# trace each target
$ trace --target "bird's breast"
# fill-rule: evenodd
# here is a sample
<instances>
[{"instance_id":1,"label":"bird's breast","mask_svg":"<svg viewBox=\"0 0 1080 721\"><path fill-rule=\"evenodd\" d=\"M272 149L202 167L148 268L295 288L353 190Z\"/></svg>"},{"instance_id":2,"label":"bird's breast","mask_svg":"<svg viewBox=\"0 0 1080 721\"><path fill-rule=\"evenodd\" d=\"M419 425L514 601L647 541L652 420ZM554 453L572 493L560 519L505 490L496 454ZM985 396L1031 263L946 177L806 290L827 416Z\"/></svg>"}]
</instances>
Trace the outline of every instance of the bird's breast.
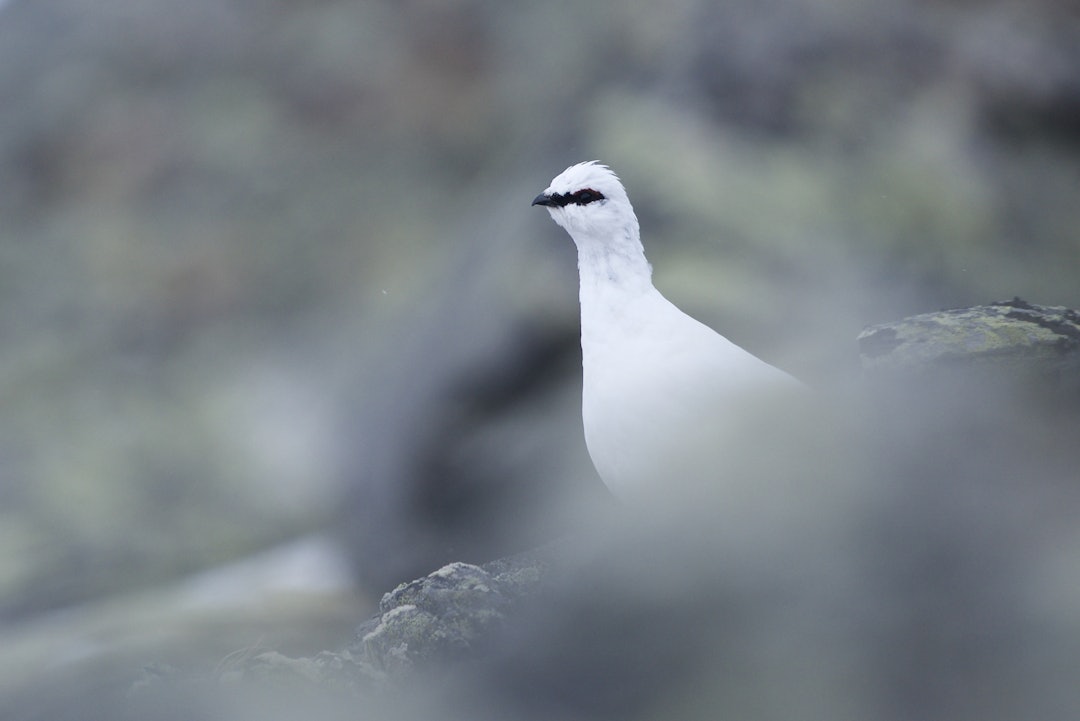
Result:
<instances>
[{"instance_id":1,"label":"bird's breast","mask_svg":"<svg viewBox=\"0 0 1080 721\"><path fill-rule=\"evenodd\" d=\"M635 307L632 303L590 325L583 316L582 346L584 371L582 412L587 447L600 475L615 494L624 498L637 495L641 489L653 490L674 472L709 472L722 466L723 441L739 421L741 404L764 387L793 383L790 377L745 351L660 298Z\"/></svg>"}]
</instances>

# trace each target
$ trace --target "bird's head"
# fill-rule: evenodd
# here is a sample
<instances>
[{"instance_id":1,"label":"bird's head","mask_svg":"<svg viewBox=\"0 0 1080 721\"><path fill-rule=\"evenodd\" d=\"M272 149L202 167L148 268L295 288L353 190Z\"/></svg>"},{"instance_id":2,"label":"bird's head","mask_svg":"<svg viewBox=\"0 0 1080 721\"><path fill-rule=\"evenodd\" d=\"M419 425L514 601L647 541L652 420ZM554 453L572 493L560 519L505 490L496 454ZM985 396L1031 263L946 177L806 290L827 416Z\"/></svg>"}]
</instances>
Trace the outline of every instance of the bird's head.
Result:
<instances>
[{"instance_id":1,"label":"bird's head","mask_svg":"<svg viewBox=\"0 0 1080 721\"><path fill-rule=\"evenodd\" d=\"M571 166L554 178L548 188L534 199L532 204L546 207L556 223L568 231L575 241L588 236L610 236L631 230L636 236L638 223L624 188L616 174L598 161L588 161Z\"/></svg>"}]
</instances>

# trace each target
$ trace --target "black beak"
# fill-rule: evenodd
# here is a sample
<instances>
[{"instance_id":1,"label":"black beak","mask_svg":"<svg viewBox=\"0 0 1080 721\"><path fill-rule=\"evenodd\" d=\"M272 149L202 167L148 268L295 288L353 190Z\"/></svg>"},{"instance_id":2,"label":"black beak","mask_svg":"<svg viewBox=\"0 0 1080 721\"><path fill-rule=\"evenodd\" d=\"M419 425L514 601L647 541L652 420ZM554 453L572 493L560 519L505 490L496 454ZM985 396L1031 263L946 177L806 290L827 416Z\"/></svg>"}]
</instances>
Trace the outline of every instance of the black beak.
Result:
<instances>
[{"instance_id":1,"label":"black beak","mask_svg":"<svg viewBox=\"0 0 1080 721\"><path fill-rule=\"evenodd\" d=\"M542 206L547 206L549 207L555 205L551 197L542 193L535 197L531 204L533 206L539 205Z\"/></svg>"}]
</instances>

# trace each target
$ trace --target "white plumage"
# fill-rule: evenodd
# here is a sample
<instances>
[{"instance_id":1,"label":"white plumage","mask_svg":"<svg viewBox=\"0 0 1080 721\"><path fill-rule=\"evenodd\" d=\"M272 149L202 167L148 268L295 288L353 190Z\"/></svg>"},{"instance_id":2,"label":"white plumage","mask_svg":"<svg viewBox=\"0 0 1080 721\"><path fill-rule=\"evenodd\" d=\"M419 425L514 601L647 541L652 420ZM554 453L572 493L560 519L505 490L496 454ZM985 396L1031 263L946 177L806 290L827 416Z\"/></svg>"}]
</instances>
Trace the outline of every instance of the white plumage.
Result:
<instances>
[{"instance_id":1,"label":"white plumage","mask_svg":"<svg viewBox=\"0 0 1080 721\"><path fill-rule=\"evenodd\" d=\"M628 501L663 488L674 476L719 474L724 434L737 428L740 414L752 396L802 386L793 377L762 361L675 307L654 287L640 238L638 221L620 180L608 167L595 161L575 164L556 177L532 204L546 206L554 220L569 233L578 250L583 361L583 420L587 449L601 477L614 494Z\"/></svg>"}]
</instances>

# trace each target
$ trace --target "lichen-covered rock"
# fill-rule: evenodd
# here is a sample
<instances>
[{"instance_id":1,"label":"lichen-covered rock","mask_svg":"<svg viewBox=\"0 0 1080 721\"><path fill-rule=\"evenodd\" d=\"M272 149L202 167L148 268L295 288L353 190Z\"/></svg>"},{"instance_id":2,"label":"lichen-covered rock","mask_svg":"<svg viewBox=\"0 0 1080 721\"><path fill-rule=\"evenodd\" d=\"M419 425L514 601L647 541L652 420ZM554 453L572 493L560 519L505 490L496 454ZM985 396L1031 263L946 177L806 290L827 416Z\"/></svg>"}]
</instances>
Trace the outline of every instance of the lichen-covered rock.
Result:
<instances>
[{"instance_id":1,"label":"lichen-covered rock","mask_svg":"<svg viewBox=\"0 0 1080 721\"><path fill-rule=\"evenodd\" d=\"M377 616L360 627L353 651L363 656L369 665L393 677L399 677L417 669L430 668L437 664L470 658L489 645L501 629L512 606L540 581L546 568L545 562L532 554L496 561L483 567L464 563L452 563L422 578L400 585L382 598Z\"/></svg>"},{"instance_id":2,"label":"lichen-covered rock","mask_svg":"<svg viewBox=\"0 0 1080 721\"><path fill-rule=\"evenodd\" d=\"M957 368L1002 371L1026 379L1037 373L1042 379L1064 382L1075 391L1080 380L1080 313L1069 308L1035 305L1015 298L987 305L923 314L869 327L860 334L858 339L863 368L869 377L898 376Z\"/></svg>"}]
</instances>

